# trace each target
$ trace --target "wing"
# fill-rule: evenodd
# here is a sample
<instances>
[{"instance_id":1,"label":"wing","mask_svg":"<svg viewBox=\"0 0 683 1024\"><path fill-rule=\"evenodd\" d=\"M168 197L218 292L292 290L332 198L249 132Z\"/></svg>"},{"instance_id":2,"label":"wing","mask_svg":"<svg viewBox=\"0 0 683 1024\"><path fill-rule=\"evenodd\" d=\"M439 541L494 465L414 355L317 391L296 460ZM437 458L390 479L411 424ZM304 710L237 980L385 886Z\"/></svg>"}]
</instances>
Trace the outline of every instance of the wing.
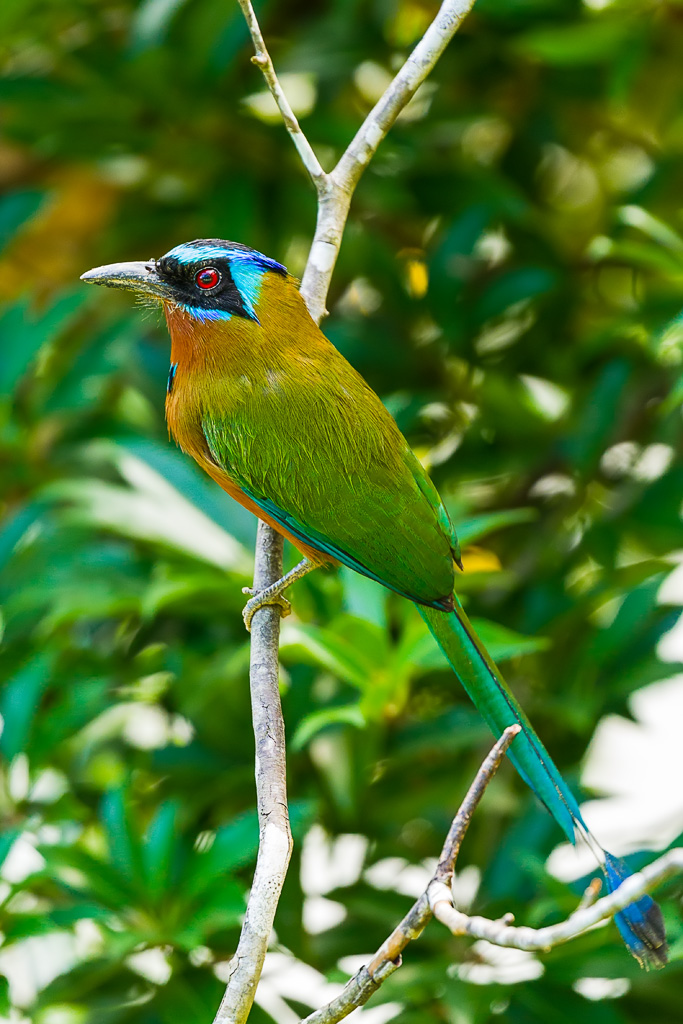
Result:
<instances>
[{"instance_id":1,"label":"wing","mask_svg":"<svg viewBox=\"0 0 683 1024\"><path fill-rule=\"evenodd\" d=\"M212 458L261 509L298 539L412 600L436 607L450 607L454 577L453 560L460 558L454 529L435 489L379 399L344 361L353 376L334 374L293 386L288 377L250 394L226 416L204 415L202 426Z\"/></svg>"}]
</instances>

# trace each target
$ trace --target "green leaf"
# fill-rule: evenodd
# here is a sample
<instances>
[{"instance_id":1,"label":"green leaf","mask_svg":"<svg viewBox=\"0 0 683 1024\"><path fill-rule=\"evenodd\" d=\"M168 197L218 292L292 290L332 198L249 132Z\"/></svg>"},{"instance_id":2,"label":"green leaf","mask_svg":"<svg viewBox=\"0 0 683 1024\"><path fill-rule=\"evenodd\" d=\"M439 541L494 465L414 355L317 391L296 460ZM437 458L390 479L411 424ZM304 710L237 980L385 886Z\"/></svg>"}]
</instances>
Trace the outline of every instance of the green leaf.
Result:
<instances>
[{"instance_id":1,"label":"green leaf","mask_svg":"<svg viewBox=\"0 0 683 1024\"><path fill-rule=\"evenodd\" d=\"M585 20L556 27L534 29L517 38L514 43L514 48L525 55L537 58L551 65L562 66L577 66L606 61L616 56L633 34L633 20L623 17Z\"/></svg>"},{"instance_id":2,"label":"green leaf","mask_svg":"<svg viewBox=\"0 0 683 1024\"><path fill-rule=\"evenodd\" d=\"M0 867L1 867L10 851L16 839L20 836L23 830L20 826L13 827L4 827L0 832Z\"/></svg>"},{"instance_id":3,"label":"green leaf","mask_svg":"<svg viewBox=\"0 0 683 1024\"><path fill-rule=\"evenodd\" d=\"M329 726L345 724L361 729L366 726L366 720L360 708L357 704L326 708L312 712L300 722L293 736L291 746L293 751L298 751L304 748L314 736Z\"/></svg>"},{"instance_id":4,"label":"green leaf","mask_svg":"<svg viewBox=\"0 0 683 1024\"><path fill-rule=\"evenodd\" d=\"M38 655L17 672L5 685L0 700L0 712L5 723L0 741L0 751L9 760L28 747L32 725L39 710L41 699L49 684L51 671L50 658L45 655Z\"/></svg>"},{"instance_id":5,"label":"green leaf","mask_svg":"<svg viewBox=\"0 0 683 1024\"><path fill-rule=\"evenodd\" d=\"M282 628L281 641L281 654L286 657L305 657L309 662L330 671L340 679L361 690L366 688L378 666L375 660L359 649L357 645L331 630L300 624L285 623Z\"/></svg>"},{"instance_id":6,"label":"green leaf","mask_svg":"<svg viewBox=\"0 0 683 1024\"><path fill-rule=\"evenodd\" d=\"M85 297L81 291L65 295L44 312L37 315L27 300L6 308L0 316L0 336L3 340L0 356L0 394L9 394L26 372L41 348L49 341L57 337L60 333L79 313L85 302Z\"/></svg>"},{"instance_id":7,"label":"green leaf","mask_svg":"<svg viewBox=\"0 0 683 1024\"><path fill-rule=\"evenodd\" d=\"M552 645L547 638L525 636L492 621L480 618L474 616L472 623L478 635L494 661L506 661L519 656L546 650Z\"/></svg>"},{"instance_id":8,"label":"green leaf","mask_svg":"<svg viewBox=\"0 0 683 1024\"><path fill-rule=\"evenodd\" d=\"M45 194L42 190L32 189L26 189L8 193L0 199L0 250L4 248L20 226L37 211L43 199Z\"/></svg>"},{"instance_id":9,"label":"green leaf","mask_svg":"<svg viewBox=\"0 0 683 1024\"><path fill-rule=\"evenodd\" d=\"M99 859L74 844L67 847L62 846L43 845L38 848L45 859L51 874L67 892L93 897L112 912L117 913L136 903L139 895L131 884L111 864Z\"/></svg>"},{"instance_id":10,"label":"green leaf","mask_svg":"<svg viewBox=\"0 0 683 1024\"><path fill-rule=\"evenodd\" d=\"M140 886L140 891L144 890L143 858L140 838L136 833L126 789L120 787L106 794L102 802L101 813L102 821L107 835L111 862L121 876L134 887Z\"/></svg>"},{"instance_id":11,"label":"green leaf","mask_svg":"<svg viewBox=\"0 0 683 1024\"><path fill-rule=\"evenodd\" d=\"M534 521L538 516L537 510L530 508L519 508L507 510L485 513L463 520L459 520L454 516L458 538L462 546L471 544L490 534L506 527Z\"/></svg>"},{"instance_id":12,"label":"green leaf","mask_svg":"<svg viewBox=\"0 0 683 1024\"><path fill-rule=\"evenodd\" d=\"M5 517L0 527L0 567L4 567L12 556L18 543L40 516L44 506L37 501L16 507L11 514Z\"/></svg>"},{"instance_id":13,"label":"green leaf","mask_svg":"<svg viewBox=\"0 0 683 1024\"><path fill-rule=\"evenodd\" d=\"M137 51L160 45L177 11L182 7L186 0L143 0L135 10L131 25L131 40L133 49Z\"/></svg>"},{"instance_id":14,"label":"green leaf","mask_svg":"<svg viewBox=\"0 0 683 1024\"><path fill-rule=\"evenodd\" d=\"M551 644L546 638L525 636L492 621L474 616L471 621L475 631L495 662L502 662L521 655L533 653L547 649ZM445 669L450 670L450 665L435 640L423 624L417 620L411 626L400 646L398 658L419 670L426 671Z\"/></svg>"},{"instance_id":15,"label":"green leaf","mask_svg":"<svg viewBox=\"0 0 683 1024\"><path fill-rule=\"evenodd\" d=\"M174 854L177 847L176 829L179 806L177 801L165 801L158 808L147 830L142 847L142 855L145 874L147 891L154 900L172 885L171 872Z\"/></svg>"},{"instance_id":16,"label":"green leaf","mask_svg":"<svg viewBox=\"0 0 683 1024\"><path fill-rule=\"evenodd\" d=\"M132 487L118 486L95 479L63 480L45 490L45 498L69 502L61 517L68 525L88 525L107 529L121 536L156 542L222 568L247 573L250 569L250 560L244 548L181 495L149 466L129 455L123 465Z\"/></svg>"},{"instance_id":17,"label":"green leaf","mask_svg":"<svg viewBox=\"0 0 683 1024\"><path fill-rule=\"evenodd\" d=\"M232 878L220 878L202 891L201 898L183 919L174 937L175 941L189 949L207 943L213 933L239 924L244 915L246 903L245 890Z\"/></svg>"},{"instance_id":18,"label":"green leaf","mask_svg":"<svg viewBox=\"0 0 683 1024\"><path fill-rule=\"evenodd\" d=\"M511 307L522 301L531 300L552 290L557 284L557 275L543 267L522 267L503 274L492 282L477 304L478 319L483 322L499 316Z\"/></svg>"},{"instance_id":19,"label":"green leaf","mask_svg":"<svg viewBox=\"0 0 683 1024\"><path fill-rule=\"evenodd\" d=\"M226 876L236 868L250 862L255 855L258 847L258 824L256 811L244 815L230 823L217 829L209 849L202 852L196 852L183 889L183 896L189 899L200 895L219 878Z\"/></svg>"},{"instance_id":20,"label":"green leaf","mask_svg":"<svg viewBox=\"0 0 683 1024\"><path fill-rule=\"evenodd\" d=\"M8 979L4 975L0 975L0 1014L6 1018L9 1019L11 1015L11 1005Z\"/></svg>"}]
</instances>

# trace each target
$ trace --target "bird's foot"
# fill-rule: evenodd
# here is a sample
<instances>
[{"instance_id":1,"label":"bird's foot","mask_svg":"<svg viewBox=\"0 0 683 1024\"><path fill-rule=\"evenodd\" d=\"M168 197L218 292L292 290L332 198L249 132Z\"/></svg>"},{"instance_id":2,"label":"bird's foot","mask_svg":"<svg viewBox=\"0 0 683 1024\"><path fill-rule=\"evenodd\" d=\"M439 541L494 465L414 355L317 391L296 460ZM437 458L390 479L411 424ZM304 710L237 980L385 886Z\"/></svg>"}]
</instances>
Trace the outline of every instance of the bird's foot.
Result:
<instances>
[{"instance_id":1,"label":"bird's foot","mask_svg":"<svg viewBox=\"0 0 683 1024\"><path fill-rule=\"evenodd\" d=\"M284 576L268 587L260 591L247 587L243 588L243 593L252 595L243 610L243 618L247 631L251 633L251 622L256 611L267 605L274 605L280 608L280 614L283 618L290 614L291 610L290 602L283 595L284 590L316 568L316 564L305 558Z\"/></svg>"},{"instance_id":2,"label":"bird's foot","mask_svg":"<svg viewBox=\"0 0 683 1024\"><path fill-rule=\"evenodd\" d=\"M260 591L247 587L241 588L244 594L252 595L250 600L245 605L242 613L245 626L248 632L251 632L251 625L254 614L261 608L267 606L275 606L279 608L281 617L285 619L291 612L291 603L283 594L276 589L277 585Z\"/></svg>"}]
</instances>

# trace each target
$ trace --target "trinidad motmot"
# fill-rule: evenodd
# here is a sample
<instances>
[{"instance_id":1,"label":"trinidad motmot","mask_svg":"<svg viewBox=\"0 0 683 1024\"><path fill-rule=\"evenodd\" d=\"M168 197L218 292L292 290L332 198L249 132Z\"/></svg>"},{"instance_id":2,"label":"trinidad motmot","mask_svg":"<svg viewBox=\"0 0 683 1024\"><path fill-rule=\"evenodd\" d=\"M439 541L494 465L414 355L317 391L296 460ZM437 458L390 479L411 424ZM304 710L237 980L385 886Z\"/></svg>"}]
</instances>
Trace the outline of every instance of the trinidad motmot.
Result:
<instances>
[{"instance_id":1,"label":"trinidad motmot","mask_svg":"<svg viewBox=\"0 0 683 1024\"><path fill-rule=\"evenodd\" d=\"M303 561L277 583L251 598L244 611L247 629L256 610L267 603L289 607L281 592L317 566L344 564L414 602L472 700L496 736L513 723L522 726L509 751L513 763L573 844L581 835L601 861L610 892L629 874L624 865L603 849L587 827L575 799L471 625L454 592L455 565L461 566L458 539L437 491L379 398L321 331L308 312L296 282L278 262L237 243L208 238L178 245L159 259L98 267L81 276L84 281L133 291L162 304L171 338L171 360L166 403L168 429L178 443L228 494L290 540L304 555ZM667 947L660 908L646 895L622 910L614 919L629 950L647 968L666 963Z\"/></svg>"}]
</instances>

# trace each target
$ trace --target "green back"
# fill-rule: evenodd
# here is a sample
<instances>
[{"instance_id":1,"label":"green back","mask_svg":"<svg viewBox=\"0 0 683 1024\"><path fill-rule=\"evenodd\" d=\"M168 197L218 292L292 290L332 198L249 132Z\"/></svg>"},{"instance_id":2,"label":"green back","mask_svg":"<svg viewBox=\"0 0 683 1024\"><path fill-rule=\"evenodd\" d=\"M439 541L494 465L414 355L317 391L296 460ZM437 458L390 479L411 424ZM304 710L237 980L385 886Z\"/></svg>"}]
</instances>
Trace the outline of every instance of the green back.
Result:
<instances>
[{"instance_id":1,"label":"green back","mask_svg":"<svg viewBox=\"0 0 683 1024\"><path fill-rule=\"evenodd\" d=\"M325 341L324 358L308 358L301 368L291 362L279 368L271 363L266 373L252 365L247 383L242 379L238 390L218 384L201 422L212 457L253 500L300 540L420 603L435 604L452 594L454 582L453 556L458 553L457 538L436 490L378 397L334 348Z\"/></svg>"}]
</instances>

